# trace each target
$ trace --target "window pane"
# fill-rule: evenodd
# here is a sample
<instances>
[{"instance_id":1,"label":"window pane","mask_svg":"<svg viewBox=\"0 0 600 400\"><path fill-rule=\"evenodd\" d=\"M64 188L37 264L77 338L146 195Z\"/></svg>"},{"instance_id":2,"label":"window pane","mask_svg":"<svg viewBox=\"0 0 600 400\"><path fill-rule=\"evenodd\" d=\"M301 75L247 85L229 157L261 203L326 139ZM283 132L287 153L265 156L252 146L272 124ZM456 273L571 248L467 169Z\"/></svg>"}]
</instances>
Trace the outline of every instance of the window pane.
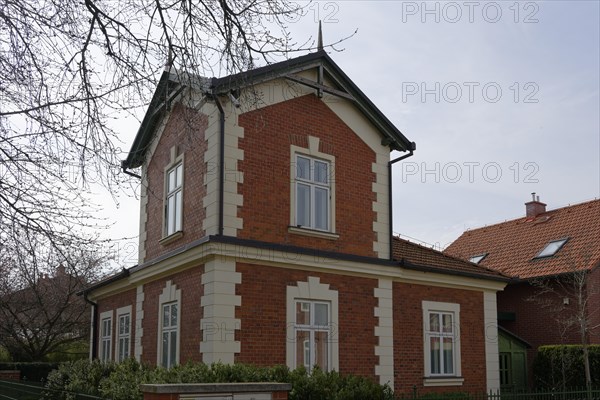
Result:
<instances>
[{"instance_id":1,"label":"window pane","mask_svg":"<svg viewBox=\"0 0 600 400\"><path fill-rule=\"evenodd\" d=\"M431 374L441 374L440 355L440 337L430 337L430 354Z\"/></svg>"},{"instance_id":2,"label":"window pane","mask_svg":"<svg viewBox=\"0 0 600 400\"><path fill-rule=\"evenodd\" d=\"M322 370L327 371L329 366L328 365L329 352L328 333L326 332L315 332L315 364L321 368Z\"/></svg>"},{"instance_id":3,"label":"window pane","mask_svg":"<svg viewBox=\"0 0 600 400\"><path fill-rule=\"evenodd\" d=\"M315 162L315 166L314 181L325 184L329 183L328 182L328 164L324 162L316 161Z\"/></svg>"},{"instance_id":4,"label":"window pane","mask_svg":"<svg viewBox=\"0 0 600 400\"><path fill-rule=\"evenodd\" d=\"M169 366L172 366L176 364L176 353L177 339L176 335L177 333L176 331L172 331L170 335L170 353Z\"/></svg>"},{"instance_id":5,"label":"window pane","mask_svg":"<svg viewBox=\"0 0 600 400\"><path fill-rule=\"evenodd\" d=\"M181 230L182 220L182 193L183 192L179 191L174 195L175 199L175 222L174 231L176 232Z\"/></svg>"},{"instance_id":6,"label":"window pane","mask_svg":"<svg viewBox=\"0 0 600 400\"><path fill-rule=\"evenodd\" d=\"M310 187L306 185L301 184L297 184L297 205L296 203L297 211L297 217L296 224L302 226L310 226Z\"/></svg>"},{"instance_id":7,"label":"window pane","mask_svg":"<svg viewBox=\"0 0 600 400\"><path fill-rule=\"evenodd\" d=\"M328 304L316 303L315 306L315 325L322 327L328 326Z\"/></svg>"},{"instance_id":8,"label":"window pane","mask_svg":"<svg viewBox=\"0 0 600 400\"><path fill-rule=\"evenodd\" d=\"M296 367L304 366L308 369L312 368L311 367L311 351L310 336L310 332L306 331L296 331Z\"/></svg>"},{"instance_id":9,"label":"window pane","mask_svg":"<svg viewBox=\"0 0 600 400\"><path fill-rule=\"evenodd\" d=\"M297 302L296 307L296 324L303 325L309 325L311 320L310 315L310 303L306 302Z\"/></svg>"},{"instance_id":10,"label":"window pane","mask_svg":"<svg viewBox=\"0 0 600 400\"><path fill-rule=\"evenodd\" d=\"M317 187L315 187L315 228L324 230L328 230L328 190Z\"/></svg>"},{"instance_id":11,"label":"window pane","mask_svg":"<svg viewBox=\"0 0 600 400\"><path fill-rule=\"evenodd\" d=\"M170 322L170 307L169 305L165 305L164 307L163 305L163 327L168 327Z\"/></svg>"},{"instance_id":12,"label":"window pane","mask_svg":"<svg viewBox=\"0 0 600 400\"><path fill-rule=\"evenodd\" d=\"M168 201L167 208L167 234L170 234L175 232L175 226L176 204L176 200L174 195L173 195L168 198L167 203Z\"/></svg>"},{"instance_id":13,"label":"window pane","mask_svg":"<svg viewBox=\"0 0 600 400\"><path fill-rule=\"evenodd\" d=\"M439 323L439 314L435 313L431 313L429 316L430 319L429 324L430 322L429 331L432 332L439 332L440 328Z\"/></svg>"},{"instance_id":14,"label":"window pane","mask_svg":"<svg viewBox=\"0 0 600 400\"><path fill-rule=\"evenodd\" d=\"M171 307L171 321L170 326L173 327L177 326L178 322L178 311L177 304L172 304Z\"/></svg>"},{"instance_id":15,"label":"window pane","mask_svg":"<svg viewBox=\"0 0 600 400\"><path fill-rule=\"evenodd\" d=\"M129 334L130 326L130 316L128 315L126 315L124 319L124 334Z\"/></svg>"},{"instance_id":16,"label":"window pane","mask_svg":"<svg viewBox=\"0 0 600 400\"><path fill-rule=\"evenodd\" d=\"M301 157L297 157L296 170L296 177L299 178L309 180L310 178L310 160L306 158Z\"/></svg>"},{"instance_id":17,"label":"window pane","mask_svg":"<svg viewBox=\"0 0 600 400\"><path fill-rule=\"evenodd\" d=\"M176 187L180 187L182 184L182 173L183 168L182 164L179 164L176 169L176 176L175 183Z\"/></svg>"},{"instance_id":18,"label":"window pane","mask_svg":"<svg viewBox=\"0 0 600 400\"><path fill-rule=\"evenodd\" d=\"M452 315L450 314L444 314L442 315L443 325L443 332L446 333L451 333L453 332L453 328Z\"/></svg>"},{"instance_id":19,"label":"window pane","mask_svg":"<svg viewBox=\"0 0 600 400\"><path fill-rule=\"evenodd\" d=\"M163 367L167 367L169 366L168 362L169 358L168 356L169 344L169 333L165 331L162 335L162 358L161 356L162 361L162 365Z\"/></svg>"},{"instance_id":20,"label":"window pane","mask_svg":"<svg viewBox=\"0 0 600 400\"><path fill-rule=\"evenodd\" d=\"M444 369L444 373L449 374L454 373L453 362L453 338L444 338L443 347Z\"/></svg>"},{"instance_id":21,"label":"window pane","mask_svg":"<svg viewBox=\"0 0 600 400\"><path fill-rule=\"evenodd\" d=\"M176 185L176 174L174 169L173 169L168 172L168 177L167 192L169 193L173 191L175 189Z\"/></svg>"}]
</instances>

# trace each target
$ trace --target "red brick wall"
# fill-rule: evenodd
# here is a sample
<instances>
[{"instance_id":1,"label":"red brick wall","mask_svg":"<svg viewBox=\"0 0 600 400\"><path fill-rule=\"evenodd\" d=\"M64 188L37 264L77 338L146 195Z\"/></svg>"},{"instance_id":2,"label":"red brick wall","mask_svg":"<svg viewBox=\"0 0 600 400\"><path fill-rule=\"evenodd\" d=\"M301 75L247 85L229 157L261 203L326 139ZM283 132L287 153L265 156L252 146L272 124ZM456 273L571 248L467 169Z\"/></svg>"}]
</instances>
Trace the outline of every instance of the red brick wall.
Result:
<instances>
[{"instance_id":1,"label":"red brick wall","mask_svg":"<svg viewBox=\"0 0 600 400\"><path fill-rule=\"evenodd\" d=\"M136 300L136 289L132 289L97 301L98 307L98 315L104 312L112 310L112 324L111 359L115 359L115 349L117 345L117 324L118 322L116 313L117 309L122 307L131 306L132 312L131 311L130 352L132 357L134 353L135 339ZM101 322L99 319L97 329L101 330ZM98 344L98 356L100 355L101 349ZM99 330L98 338L100 338L101 334Z\"/></svg>"},{"instance_id":2,"label":"red brick wall","mask_svg":"<svg viewBox=\"0 0 600 400\"><path fill-rule=\"evenodd\" d=\"M394 319L394 357L395 391L399 393L411 393L415 384L419 393L438 391L484 392L487 390L484 328L483 293L471 291L400 283L394 283L393 289ZM433 388L423 386L424 368L423 327L422 300L455 303L460 304L460 324L461 366L464 382L462 386Z\"/></svg>"},{"instance_id":3,"label":"red brick wall","mask_svg":"<svg viewBox=\"0 0 600 400\"><path fill-rule=\"evenodd\" d=\"M236 332L236 340L241 340L241 353L236 355L235 362L262 365L286 364L286 294L287 286L296 286L298 281L306 282L309 276L319 277L322 284L329 284L331 290L338 290L339 318L338 336L339 340L339 365L341 373L350 373L375 378L374 368L378 360L374 353L374 348L377 344L377 338L373 335L377 320L374 316L374 308L377 304L377 300L374 296L374 289L377 285L377 280L357 277L326 274L249 264L237 263L237 272L242 273L242 285L237 285L236 294L242 296L241 307L236 307L236 318L242 319L241 331Z\"/></svg>"},{"instance_id":4,"label":"red brick wall","mask_svg":"<svg viewBox=\"0 0 600 400\"><path fill-rule=\"evenodd\" d=\"M180 363L184 364L188 361L194 361L198 362L202 360L199 348L201 339L200 323L203 313L201 306L201 298L203 294L201 279L204 269L203 264L181 272L144 284L144 317L143 321L144 335L142 339L143 350L142 361L152 364L156 364L157 358L157 344L159 311L158 307L159 297L165 287L167 281L171 280L181 291L180 338Z\"/></svg>"},{"instance_id":5,"label":"red brick wall","mask_svg":"<svg viewBox=\"0 0 600 400\"><path fill-rule=\"evenodd\" d=\"M239 163L239 168L244 174L244 183L237 187L244 198L244 206L239 209L238 216L243 218L243 230L238 233L239 237L367 256L374 256L373 247L374 238L373 221L376 217L371 204L376 199L371 187L376 175L372 171L372 164L375 160L375 153L340 119L320 100L314 94L301 97L240 115L238 124L245 128L244 138L239 140L239 147L244 150L244 160ZM340 236L338 240L319 239L288 233L290 218L290 144L308 148L308 135L320 138L320 151L335 156L336 231Z\"/></svg>"},{"instance_id":6,"label":"red brick wall","mask_svg":"<svg viewBox=\"0 0 600 400\"><path fill-rule=\"evenodd\" d=\"M588 311L589 319L589 326L596 327L590 330L590 342L596 344L600 344L600 268L596 268L588 277L588 288L589 302L590 306Z\"/></svg>"},{"instance_id":7,"label":"red brick wall","mask_svg":"<svg viewBox=\"0 0 600 400\"><path fill-rule=\"evenodd\" d=\"M145 261L153 259L168 251L205 236L202 227L205 214L202 201L206 193L203 179L207 169L204 160L206 145L204 132L207 126L207 117L181 105L175 105L147 169L148 185L147 197L148 201L146 209L147 215L146 229L147 235L145 243L146 253ZM179 154L184 153L183 216L182 229L185 236L167 245L161 245L157 242L163 237L164 194L164 180L165 168L170 162L170 148L175 145L179 146Z\"/></svg>"}]
</instances>

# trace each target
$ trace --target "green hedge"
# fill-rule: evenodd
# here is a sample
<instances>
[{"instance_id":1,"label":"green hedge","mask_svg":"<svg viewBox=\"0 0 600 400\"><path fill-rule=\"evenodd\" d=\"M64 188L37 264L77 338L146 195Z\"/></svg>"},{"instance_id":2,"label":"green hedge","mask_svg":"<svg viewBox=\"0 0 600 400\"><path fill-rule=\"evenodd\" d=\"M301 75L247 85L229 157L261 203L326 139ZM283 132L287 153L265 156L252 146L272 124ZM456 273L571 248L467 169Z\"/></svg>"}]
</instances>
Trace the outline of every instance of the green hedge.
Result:
<instances>
[{"instance_id":1,"label":"green hedge","mask_svg":"<svg viewBox=\"0 0 600 400\"><path fill-rule=\"evenodd\" d=\"M67 399L66 395L61 394L63 390L105 397L115 400L138 400L143 398L138 385L145 383L200 383L243 382L278 382L291 383L293 388L290 394L289 400L309 399L314 400L361 400L365 399L382 400L393 400L393 394L389 386L381 386L366 378L348 375L341 375L336 372L326 372L316 369L309 375L304 368L289 370L286 366L258 367L239 364L234 365L190 363L168 369L145 366L132 359L119 364L83 360L62 364L58 370L52 372L48 377L46 399L60 400Z\"/></svg>"},{"instance_id":2,"label":"green hedge","mask_svg":"<svg viewBox=\"0 0 600 400\"><path fill-rule=\"evenodd\" d=\"M586 387L583 357L583 350L581 345L557 345L555 346L542 346L538 348L538 352L533 365L533 371L536 388L563 388ZM592 386L596 387L600 387L600 345L589 345L589 357L592 382Z\"/></svg>"},{"instance_id":3,"label":"green hedge","mask_svg":"<svg viewBox=\"0 0 600 400\"><path fill-rule=\"evenodd\" d=\"M45 380L51 371L56 369L59 365L58 363L40 362L32 362L28 363L24 362L0 362L0 370L17 370L21 371L21 379L36 382L40 382Z\"/></svg>"}]
</instances>

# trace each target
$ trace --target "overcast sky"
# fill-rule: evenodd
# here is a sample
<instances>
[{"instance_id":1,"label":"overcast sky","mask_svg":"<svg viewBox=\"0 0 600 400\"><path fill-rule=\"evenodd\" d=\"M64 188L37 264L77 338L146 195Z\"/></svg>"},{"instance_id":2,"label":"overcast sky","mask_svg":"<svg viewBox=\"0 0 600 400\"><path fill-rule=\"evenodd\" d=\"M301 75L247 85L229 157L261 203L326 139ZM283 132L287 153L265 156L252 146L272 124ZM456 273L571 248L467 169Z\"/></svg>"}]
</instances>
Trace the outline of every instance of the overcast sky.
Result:
<instances>
[{"instance_id":1,"label":"overcast sky","mask_svg":"<svg viewBox=\"0 0 600 400\"><path fill-rule=\"evenodd\" d=\"M319 18L323 23L324 42L329 43L359 31L330 53L333 59L396 126L418 146L414 156L394 165L394 232L443 248L466 230L523 216L532 191L551 209L600 197L599 1L591 0L526 2L504 1L413 2L409 1L317 1L309 5L302 19L288 21L294 38L300 42L316 35ZM109 234L116 238L138 235L139 200L120 196L118 209L110 198L104 201L106 213L116 224ZM117 257L127 266L137 262L137 240L122 240ZM137 129L136 122L122 132L128 150Z\"/></svg>"}]
</instances>

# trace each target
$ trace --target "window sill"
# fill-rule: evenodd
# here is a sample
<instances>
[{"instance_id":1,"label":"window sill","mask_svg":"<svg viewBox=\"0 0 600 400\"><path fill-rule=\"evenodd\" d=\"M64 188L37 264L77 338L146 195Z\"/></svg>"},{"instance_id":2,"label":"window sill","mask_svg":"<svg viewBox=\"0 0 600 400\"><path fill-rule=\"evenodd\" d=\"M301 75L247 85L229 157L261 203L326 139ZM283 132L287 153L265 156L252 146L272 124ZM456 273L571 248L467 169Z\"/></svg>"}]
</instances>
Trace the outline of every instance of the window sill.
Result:
<instances>
[{"instance_id":1,"label":"window sill","mask_svg":"<svg viewBox=\"0 0 600 400\"><path fill-rule=\"evenodd\" d=\"M288 228L288 232L291 233L306 236L322 238L332 240L337 240L339 237L339 235L335 233L327 232L311 229L299 227L289 226Z\"/></svg>"},{"instance_id":2,"label":"window sill","mask_svg":"<svg viewBox=\"0 0 600 400\"><path fill-rule=\"evenodd\" d=\"M163 245L167 245L177 240L183 236L183 231L178 231L170 235L159 240L159 244L165 246Z\"/></svg>"},{"instance_id":3,"label":"window sill","mask_svg":"<svg viewBox=\"0 0 600 400\"><path fill-rule=\"evenodd\" d=\"M439 377L423 377L423 385L426 387L431 387L452 386L462 386L465 378L459 377L448 377L443 376Z\"/></svg>"}]
</instances>

